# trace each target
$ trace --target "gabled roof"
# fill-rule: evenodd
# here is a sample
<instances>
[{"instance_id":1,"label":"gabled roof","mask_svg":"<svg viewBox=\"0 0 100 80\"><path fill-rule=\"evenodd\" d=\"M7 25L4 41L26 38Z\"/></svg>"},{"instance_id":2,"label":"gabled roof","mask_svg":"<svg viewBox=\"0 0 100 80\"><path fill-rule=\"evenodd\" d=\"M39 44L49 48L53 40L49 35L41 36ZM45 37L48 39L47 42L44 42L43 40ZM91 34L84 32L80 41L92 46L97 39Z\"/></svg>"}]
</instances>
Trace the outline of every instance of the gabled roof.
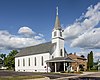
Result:
<instances>
[{"instance_id":1,"label":"gabled roof","mask_svg":"<svg viewBox=\"0 0 100 80\"><path fill-rule=\"evenodd\" d=\"M68 57L58 57L45 61L48 62L75 62L75 61Z\"/></svg>"},{"instance_id":2,"label":"gabled roof","mask_svg":"<svg viewBox=\"0 0 100 80\"><path fill-rule=\"evenodd\" d=\"M24 48L14 57L18 57L25 56L32 55L44 53L48 53L46 52L52 53L54 49L53 50L55 44L56 46L56 43L55 43L54 43L49 42L45 43L37 45Z\"/></svg>"},{"instance_id":3,"label":"gabled roof","mask_svg":"<svg viewBox=\"0 0 100 80\"><path fill-rule=\"evenodd\" d=\"M69 57L72 59L79 59L86 60L88 59L75 55L77 54L68 54L68 58Z\"/></svg>"}]
</instances>

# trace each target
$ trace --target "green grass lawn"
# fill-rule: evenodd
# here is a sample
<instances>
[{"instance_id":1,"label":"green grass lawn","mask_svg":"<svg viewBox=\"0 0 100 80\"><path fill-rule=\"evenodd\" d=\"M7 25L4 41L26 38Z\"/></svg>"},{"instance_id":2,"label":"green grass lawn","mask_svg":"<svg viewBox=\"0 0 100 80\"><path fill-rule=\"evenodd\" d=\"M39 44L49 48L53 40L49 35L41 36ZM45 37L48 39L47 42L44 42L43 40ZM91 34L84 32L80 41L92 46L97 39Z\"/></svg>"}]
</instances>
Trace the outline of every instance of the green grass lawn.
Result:
<instances>
[{"instance_id":1,"label":"green grass lawn","mask_svg":"<svg viewBox=\"0 0 100 80\"><path fill-rule=\"evenodd\" d=\"M98 72L98 70L87 70L89 71L85 71L88 72Z\"/></svg>"},{"instance_id":2,"label":"green grass lawn","mask_svg":"<svg viewBox=\"0 0 100 80\"><path fill-rule=\"evenodd\" d=\"M8 76L4 77L0 77L0 80L21 80L30 79L43 78L45 77L43 76Z\"/></svg>"}]
</instances>

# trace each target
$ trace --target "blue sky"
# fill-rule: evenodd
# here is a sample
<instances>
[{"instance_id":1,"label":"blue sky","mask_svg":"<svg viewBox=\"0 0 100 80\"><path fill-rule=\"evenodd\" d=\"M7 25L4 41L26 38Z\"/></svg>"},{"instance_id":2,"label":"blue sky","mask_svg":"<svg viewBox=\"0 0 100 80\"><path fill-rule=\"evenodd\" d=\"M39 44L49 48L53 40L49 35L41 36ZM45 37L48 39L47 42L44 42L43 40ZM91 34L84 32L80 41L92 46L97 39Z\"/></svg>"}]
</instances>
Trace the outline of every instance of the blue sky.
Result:
<instances>
[{"instance_id":1,"label":"blue sky","mask_svg":"<svg viewBox=\"0 0 100 80\"><path fill-rule=\"evenodd\" d=\"M99 57L95 56L96 58L100 58L100 43L100 38L97 37L100 33L99 34L100 18L97 17L100 15L100 3L99 5L100 0L8 0L10 1L4 0L0 0L0 37L1 35L0 42L0 51L3 52L7 53L7 51L14 49L18 49L26 46L30 46L38 44L42 42L47 42L51 40L51 33L54 26L55 19L56 15L56 6L60 7L59 8L59 17L61 24L61 25L65 31L64 33L66 50L69 52L67 53L74 52L81 53L86 55L89 51L93 50L96 53L94 54L99 56ZM86 41L84 40L86 37ZM97 9L95 8L96 6L97 8ZM89 13L94 13L92 14ZM95 34L92 33L94 32ZM89 35L94 35L92 36ZM98 44L96 45L93 44ZM95 41L94 39L95 37Z\"/></svg>"}]
</instances>

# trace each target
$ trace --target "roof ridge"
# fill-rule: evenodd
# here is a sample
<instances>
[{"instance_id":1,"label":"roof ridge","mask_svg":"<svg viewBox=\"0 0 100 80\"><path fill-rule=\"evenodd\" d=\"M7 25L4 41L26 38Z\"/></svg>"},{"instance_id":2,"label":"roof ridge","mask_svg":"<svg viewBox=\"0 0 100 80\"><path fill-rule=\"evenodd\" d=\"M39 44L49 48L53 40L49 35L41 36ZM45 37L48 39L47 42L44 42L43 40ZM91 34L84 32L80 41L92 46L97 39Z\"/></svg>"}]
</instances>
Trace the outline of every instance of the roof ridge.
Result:
<instances>
[{"instance_id":1,"label":"roof ridge","mask_svg":"<svg viewBox=\"0 0 100 80\"><path fill-rule=\"evenodd\" d=\"M33 47L41 45L48 43L52 43L50 42L44 42L46 43L42 43L31 46L28 46L21 49L23 49Z\"/></svg>"}]
</instances>

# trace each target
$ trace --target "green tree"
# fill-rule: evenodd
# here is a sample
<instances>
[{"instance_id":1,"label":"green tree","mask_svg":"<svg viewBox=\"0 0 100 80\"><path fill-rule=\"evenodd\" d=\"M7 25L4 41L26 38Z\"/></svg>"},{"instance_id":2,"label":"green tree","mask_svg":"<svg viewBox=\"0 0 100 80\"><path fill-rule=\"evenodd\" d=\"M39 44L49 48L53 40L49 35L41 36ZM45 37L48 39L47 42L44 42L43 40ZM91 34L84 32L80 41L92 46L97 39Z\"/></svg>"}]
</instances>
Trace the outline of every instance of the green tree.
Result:
<instances>
[{"instance_id":1,"label":"green tree","mask_svg":"<svg viewBox=\"0 0 100 80\"><path fill-rule=\"evenodd\" d=\"M90 55L90 70L93 66L93 52L91 50Z\"/></svg>"},{"instance_id":2,"label":"green tree","mask_svg":"<svg viewBox=\"0 0 100 80\"><path fill-rule=\"evenodd\" d=\"M8 69L14 69L15 65L15 55L19 52L16 50L12 50L7 56L5 62L6 67L8 67Z\"/></svg>"},{"instance_id":3,"label":"green tree","mask_svg":"<svg viewBox=\"0 0 100 80\"><path fill-rule=\"evenodd\" d=\"M87 65L87 69L90 70L90 54L88 54L87 58L88 60Z\"/></svg>"},{"instance_id":4,"label":"green tree","mask_svg":"<svg viewBox=\"0 0 100 80\"><path fill-rule=\"evenodd\" d=\"M6 54L2 54L4 53L0 54L0 58L4 59L6 56Z\"/></svg>"},{"instance_id":5,"label":"green tree","mask_svg":"<svg viewBox=\"0 0 100 80\"><path fill-rule=\"evenodd\" d=\"M88 61L87 66L88 70L92 70L91 69L93 66L93 52L91 51L88 55L88 57L87 55Z\"/></svg>"},{"instance_id":6,"label":"green tree","mask_svg":"<svg viewBox=\"0 0 100 80\"><path fill-rule=\"evenodd\" d=\"M4 53L0 54L0 64L4 64L2 65L5 66L4 61L5 63L6 55L7 54L2 54Z\"/></svg>"}]
</instances>

